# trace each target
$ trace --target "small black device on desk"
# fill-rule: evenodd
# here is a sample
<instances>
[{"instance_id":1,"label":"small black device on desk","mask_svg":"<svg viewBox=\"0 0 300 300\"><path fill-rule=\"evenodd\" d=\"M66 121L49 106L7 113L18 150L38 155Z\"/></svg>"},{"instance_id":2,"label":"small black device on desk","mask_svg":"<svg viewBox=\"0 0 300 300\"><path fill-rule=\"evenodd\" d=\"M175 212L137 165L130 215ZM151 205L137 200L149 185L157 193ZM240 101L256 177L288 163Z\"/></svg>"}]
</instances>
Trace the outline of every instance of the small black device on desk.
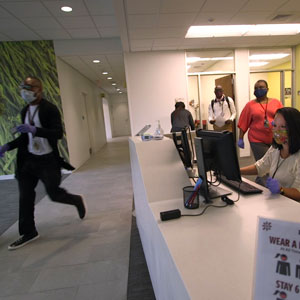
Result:
<instances>
[{"instance_id":1,"label":"small black device on desk","mask_svg":"<svg viewBox=\"0 0 300 300\"><path fill-rule=\"evenodd\" d=\"M241 183L237 181L232 180L228 180L225 176L221 175L220 178L221 183L222 183L233 189L237 191L239 191L243 194L255 194L262 193L262 190L246 182L242 181Z\"/></svg>"}]
</instances>

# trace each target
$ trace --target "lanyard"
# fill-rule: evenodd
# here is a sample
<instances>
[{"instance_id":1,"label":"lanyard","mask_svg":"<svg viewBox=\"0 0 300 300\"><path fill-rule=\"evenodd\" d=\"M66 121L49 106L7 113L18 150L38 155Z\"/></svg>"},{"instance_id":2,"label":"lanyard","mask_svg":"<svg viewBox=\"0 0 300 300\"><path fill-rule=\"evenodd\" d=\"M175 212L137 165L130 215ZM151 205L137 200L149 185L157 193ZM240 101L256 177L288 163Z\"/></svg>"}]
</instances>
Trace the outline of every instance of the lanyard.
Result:
<instances>
[{"instance_id":1,"label":"lanyard","mask_svg":"<svg viewBox=\"0 0 300 300\"><path fill-rule=\"evenodd\" d=\"M30 125L34 126L34 121L33 121L36 114L39 108L39 106L37 106L33 113L32 118L31 116L30 107L28 107L28 120Z\"/></svg>"},{"instance_id":2,"label":"lanyard","mask_svg":"<svg viewBox=\"0 0 300 300\"><path fill-rule=\"evenodd\" d=\"M219 103L221 106L222 110L222 114L220 115L224 115L223 111L223 107L225 99L224 98L224 94L220 100L216 100L218 99L216 97L215 102Z\"/></svg>"},{"instance_id":3,"label":"lanyard","mask_svg":"<svg viewBox=\"0 0 300 300\"><path fill-rule=\"evenodd\" d=\"M277 171L281 165L282 165L285 160L286 159L282 159L281 163L280 160L280 152L279 150L279 155L276 168L272 176L273 179L274 177L277 172Z\"/></svg>"},{"instance_id":4,"label":"lanyard","mask_svg":"<svg viewBox=\"0 0 300 300\"><path fill-rule=\"evenodd\" d=\"M265 115L265 120L267 120L267 113L268 101L268 97L267 99L266 108L264 108L262 104L259 102L260 105L264 111Z\"/></svg>"}]
</instances>

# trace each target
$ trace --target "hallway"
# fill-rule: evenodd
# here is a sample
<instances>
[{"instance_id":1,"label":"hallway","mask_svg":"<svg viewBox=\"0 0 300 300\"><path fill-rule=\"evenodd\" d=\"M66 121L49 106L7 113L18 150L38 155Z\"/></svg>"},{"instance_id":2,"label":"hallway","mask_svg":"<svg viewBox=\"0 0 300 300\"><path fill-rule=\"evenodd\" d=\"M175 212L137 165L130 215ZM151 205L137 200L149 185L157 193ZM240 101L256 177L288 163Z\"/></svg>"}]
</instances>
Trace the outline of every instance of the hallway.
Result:
<instances>
[{"instance_id":1,"label":"hallway","mask_svg":"<svg viewBox=\"0 0 300 300\"><path fill-rule=\"evenodd\" d=\"M127 138L118 138L109 142L80 168L70 175L63 181L62 186L71 192L81 194L85 197L88 208L88 215L84 220L80 220L75 207L53 203L45 196L36 206L36 223L40 238L24 247L14 251L8 251L6 247L18 237L17 223L10 227L0 238L0 300L8 299L12 300L71 299L126 299L128 273L132 202L132 192L129 155Z\"/></svg>"}]
</instances>

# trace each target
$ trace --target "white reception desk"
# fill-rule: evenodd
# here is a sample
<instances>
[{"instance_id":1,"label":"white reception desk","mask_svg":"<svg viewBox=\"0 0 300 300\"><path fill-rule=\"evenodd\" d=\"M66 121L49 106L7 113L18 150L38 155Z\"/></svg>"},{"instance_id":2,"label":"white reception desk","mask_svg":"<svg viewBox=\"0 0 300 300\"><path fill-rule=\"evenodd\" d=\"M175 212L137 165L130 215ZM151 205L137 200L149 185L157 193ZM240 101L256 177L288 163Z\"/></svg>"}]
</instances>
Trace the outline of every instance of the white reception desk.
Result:
<instances>
[{"instance_id":1,"label":"white reception desk","mask_svg":"<svg viewBox=\"0 0 300 300\"><path fill-rule=\"evenodd\" d=\"M144 142L138 137L132 137L129 141L135 206L137 223L155 295L158 300L183 299L225 300L247 300L252 298L253 283L255 268L255 257L257 220L257 216L300 222L300 204L280 195L271 196L269 191L265 188L263 194L246 196L241 196L239 201L234 205L223 208L208 208L203 216L187 217L161 222L159 212L179 208L182 213L198 214L204 207L191 211L183 207L183 201L182 188L191 184L172 140L167 138ZM229 198L236 199L238 195L234 192ZM213 203L223 205L219 199Z\"/></svg>"}]
</instances>

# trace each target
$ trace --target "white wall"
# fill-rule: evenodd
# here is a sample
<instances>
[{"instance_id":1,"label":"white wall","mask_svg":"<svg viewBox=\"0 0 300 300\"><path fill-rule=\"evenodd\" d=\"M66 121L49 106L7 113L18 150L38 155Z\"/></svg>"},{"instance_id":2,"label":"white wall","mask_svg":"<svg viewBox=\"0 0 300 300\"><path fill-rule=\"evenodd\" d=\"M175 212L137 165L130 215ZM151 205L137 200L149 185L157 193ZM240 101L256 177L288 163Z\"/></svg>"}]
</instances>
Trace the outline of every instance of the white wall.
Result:
<instances>
[{"instance_id":1,"label":"white wall","mask_svg":"<svg viewBox=\"0 0 300 300\"><path fill-rule=\"evenodd\" d=\"M237 112L237 123L241 112L244 107L249 101L250 86L249 63L249 49L236 49L235 52L235 68L236 72L235 83L235 101ZM250 156L250 145L248 139L248 133L246 133L244 137L245 149L240 149L239 151L241 157Z\"/></svg>"},{"instance_id":2,"label":"white wall","mask_svg":"<svg viewBox=\"0 0 300 300\"><path fill-rule=\"evenodd\" d=\"M165 51L163 52L147 52L125 53L124 57L130 117L131 127L131 134L134 135L147 124L153 125L148 132L153 134L158 120L160 120L161 125L165 132L170 132L171 127L170 118L170 113L174 110L175 98L184 98L188 109L187 96L187 81L185 61L185 51Z\"/></svg>"},{"instance_id":3,"label":"white wall","mask_svg":"<svg viewBox=\"0 0 300 300\"><path fill-rule=\"evenodd\" d=\"M101 90L93 83L70 66L57 57L57 67L61 98L68 146L71 164L77 168L90 158L89 148L91 147L93 153L97 152L106 142L105 127L104 123L102 102L100 96ZM86 105L84 102L84 97L86 100Z\"/></svg>"},{"instance_id":4,"label":"white wall","mask_svg":"<svg viewBox=\"0 0 300 300\"><path fill-rule=\"evenodd\" d=\"M111 94L109 103L111 120L112 134L113 137L126 136L130 136L131 134L130 124L129 111L128 103L127 94L121 93L123 94Z\"/></svg>"}]
</instances>

